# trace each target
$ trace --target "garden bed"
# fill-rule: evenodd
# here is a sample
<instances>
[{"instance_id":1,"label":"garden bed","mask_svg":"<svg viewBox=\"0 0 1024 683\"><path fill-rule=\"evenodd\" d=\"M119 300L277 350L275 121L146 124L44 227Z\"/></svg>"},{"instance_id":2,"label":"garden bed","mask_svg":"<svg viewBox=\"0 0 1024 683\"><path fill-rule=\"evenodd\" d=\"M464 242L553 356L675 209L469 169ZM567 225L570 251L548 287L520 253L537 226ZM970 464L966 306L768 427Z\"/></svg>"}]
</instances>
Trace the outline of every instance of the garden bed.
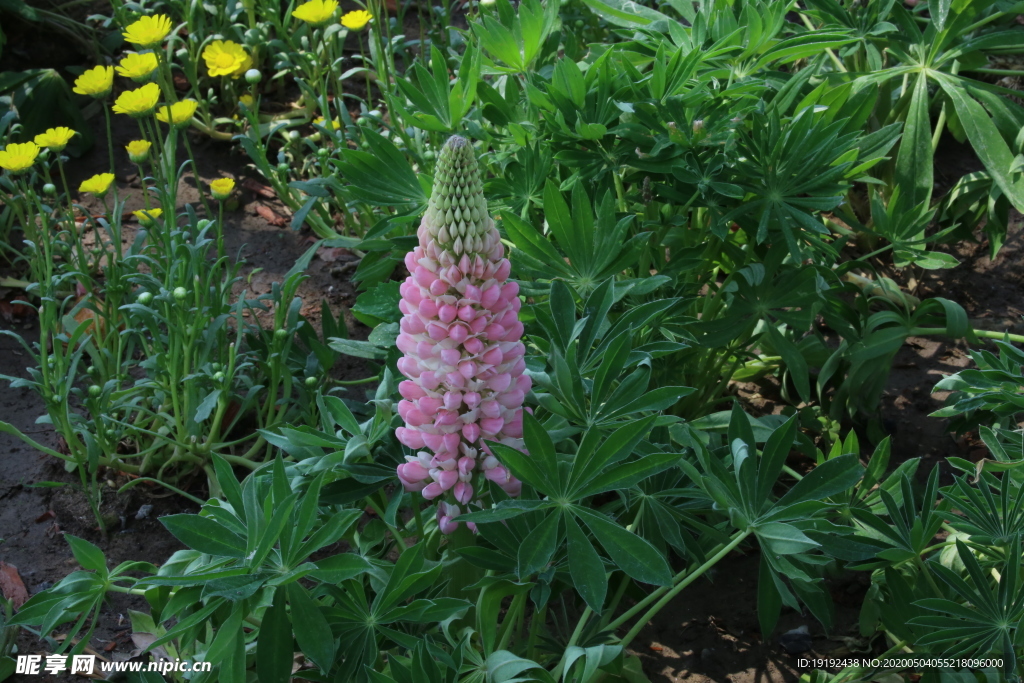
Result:
<instances>
[{"instance_id":1,"label":"garden bed","mask_svg":"<svg viewBox=\"0 0 1024 683\"><path fill-rule=\"evenodd\" d=\"M836 628L829 634L808 614L785 612L772 642L762 642L755 613L758 566L756 553L727 559L712 574L671 603L641 634L632 646L652 682L676 683L794 681L803 673L777 635L805 627L811 640L796 639L794 649L810 644L800 655L844 656L859 654L866 645L856 632L859 607L868 583L864 574L850 574L830 583L838 612ZM0 560L17 567L30 594L49 587L78 567L61 533L72 533L99 545L113 564L142 557L158 563L183 546L156 520L162 515L197 511L196 504L157 488L137 487L122 495L109 492L104 512L113 522L109 539L102 541L88 507L72 487L57 489L30 487L45 480L73 485L78 481L56 462L7 435L0 435L0 452L9 454L0 484L0 539ZM922 482L934 465L943 468L943 484L951 471L945 459L952 454L975 461L989 455L976 436L956 439L949 434L944 420L927 417L941 406L946 393L930 393L938 379L968 366L965 342L912 337L896 357L881 411L892 439L893 465L918 456L923 462L917 476ZM917 296L940 295L962 303L979 326L1019 333L1020 293L1024 287L1024 231L1020 214L1015 214L1010 238L995 260L988 259L986 241L958 246L953 252L962 265L922 279ZM246 264L243 273L260 270L249 284L251 294L265 293L298 259L312 241L308 232L272 225L256 211L260 205L285 215L279 203L246 189L238 209L226 215L228 252L240 253ZM356 296L343 260L315 258L299 293L305 302L303 312L316 321L321 298L327 300L335 314L348 311ZM100 625L91 641L97 653L119 661L140 650L131 639L126 610L145 608L143 599L118 594L102 611ZM57 446L52 430L34 423L45 407L31 391L10 389L1 402L5 419L49 447ZM194 142L200 169L216 169L224 176L260 183L246 170L246 160L230 145L198 139ZM736 395L753 414L776 414L784 404L773 381L737 384ZM937 175L953 164L967 172L979 165L970 148L947 138L938 153ZM96 125L97 144L89 155L77 161L69 178L73 185L105 167L105 132ZM12 340L0 336L0 374L24 376L26 358ZM118 183L131 211L143 205L131 165L118 168ZM31 338L34 321L18 308L0 320L0 329L12 329ZM358 359L344 359L334 371L338 379L356 379L367 374ZM44 644L23 631L18 643L21 652L44 652ZM136 135L129 121L115 129L115 146L123 146ZM345 317L353 333L362 339L370 332L349 314ZM197 201L190 181L182 199ZM154 506L142 520L137 518L141 506Z\"/></svg>"},{"instance_id":2,"label":"garden bed","mask_svg":"<svg viewBox=\"0 0 1024 683\"><path fill-rule=\"evenodd\" d=\"M1024 526L992 530L1022 490L1019 463L1022 353L998 339L1024 340L1024 208L1020 124L1018 85L1021 16L968 3L847 4L716 3L703 17L689 1L620 6L621 0L493 0L445 5L381 29L396 3L373 0L369 13L314 0L287 14L260 0L231 15L213 5L139 18L116 6L113 29L140 51L123 60L116 80L99 66L74 81L81 100L55 96L78 127L26 138L11 116L0 121L5 229L25 240L24 257L0 270L0 328L41 344L37 357L0 334L0 374L16 379L0 400L0 588L0 681L14 664L5 645L4 603L32 600L15 618L18 654L66 650L61 640L89 632L86 652L117 660L146 659L153 639L186 659L212 661L216 681L323 679L405 683L415 670L441 666L431 681L860 683L877 675L854 667L832 676L800 668L797 659L950 649L965 618L988 635L972 654L1019 655L1020 628L987 610L1017 571ZM10 35L0 70L44 66L76 74L97 62L39 32ZM79 568L89 603L51 603ZM930 68L909 70L899 62L938 35ZM63 146L94 139L82 157L62 161ZM97 249L101 226L122 243ZM16 304L26 286L40 308ZM874 28L854 39L846 22Z\"/></svg>"}]
</instances>

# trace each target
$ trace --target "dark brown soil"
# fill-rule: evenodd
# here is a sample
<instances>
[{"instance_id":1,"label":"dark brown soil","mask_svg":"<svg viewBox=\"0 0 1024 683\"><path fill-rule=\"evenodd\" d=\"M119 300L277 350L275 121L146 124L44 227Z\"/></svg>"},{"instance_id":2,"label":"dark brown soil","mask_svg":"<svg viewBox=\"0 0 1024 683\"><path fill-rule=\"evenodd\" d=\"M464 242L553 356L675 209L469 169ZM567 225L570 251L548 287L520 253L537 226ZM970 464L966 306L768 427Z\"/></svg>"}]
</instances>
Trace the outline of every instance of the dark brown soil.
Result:
<instances>
[{"instance_id":1,"label":"dark brown soil","mask_svg":"<svg viewBox=\"0 0 1024 683\"><path fill-rule=\"evenodd\" d=\"M644 671L653 683L682 683L795 682L808 670L797 667L797 658L856 656L868 643L859 636L857 627L860 604L869 585L866 574L850 573L827 581L836 606L836 619L832 632L827 634L815 617L785 608L773 635L767 642L762 639L755 609L760 553L754 551L743 555L735 554L724 560L705 577L688 587L640 632L631 649L641 660ZM780 645L780 634L806 628L809 639L787 636L806 643L808 650L791 644L792 654Z\"/></svg>"}]
</instances>

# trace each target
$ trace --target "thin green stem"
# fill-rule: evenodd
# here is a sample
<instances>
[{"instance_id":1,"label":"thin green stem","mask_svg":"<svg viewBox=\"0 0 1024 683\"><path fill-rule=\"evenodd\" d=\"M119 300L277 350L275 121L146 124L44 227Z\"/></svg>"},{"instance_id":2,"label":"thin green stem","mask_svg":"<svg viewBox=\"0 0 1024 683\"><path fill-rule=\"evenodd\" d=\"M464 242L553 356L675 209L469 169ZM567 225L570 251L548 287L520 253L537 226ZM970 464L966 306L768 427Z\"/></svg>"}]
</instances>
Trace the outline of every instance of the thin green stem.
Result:
<instances>
[{"instance_id":1,"label":"thin green stem","mask_svg":"<svg viewBox=\"0 0 1024 683\"><path fill-rule=\"evenodd\" d=\"M118 489L118 493L122 493L127 490L145 482L150 483L157 484L166 488L181 496L187 498L200 505L203 505L207 502L199 498L165 482L151 477L140 477L130 481Z\"/></svg>"},{"instance_id":2,"label":"thin green stem","mask_svg":"<svg viewBox=\"0 0 1024 683\"><path fill-rule=\"evenodd\" d=\"M832 62L838 71L845 73L847 69L831 48L826 48L826 52ZM806 15L802 13L799 13L801 20L808 29L813 32L817 29Z\"/></svg>"},{"instance_id":3,"label":"thin green stem","mask_svg":"<svg viewBox=\"0 0 1024 683\"><path fill-rule=\"evenodd\" d=\"M672 587L661 587L609 625L609 629L616 629L642 610L653 601L657 600L656 604L648 610L621 642L623 647L627 646L647 622L673 598L687 586L716 564L733 550L754 531L750 529L737 533L727 545L723 546L710 558L694 571L683 570L673 578Z\"/></svg>"},{"instance_id":4,"label":"thin green stem","mask_svg":"<svg viewBox=\"0 0 1024 683\"><path fill-rule=\"evenodd\" d=\"M566 647L566 652L552 673L552 675L556 680L560 678L564 668L569 649L576 646L582 634L584 628L592 613L591 607L587 606L578 621L575 629Z\"/></svg>"}]
</instances>

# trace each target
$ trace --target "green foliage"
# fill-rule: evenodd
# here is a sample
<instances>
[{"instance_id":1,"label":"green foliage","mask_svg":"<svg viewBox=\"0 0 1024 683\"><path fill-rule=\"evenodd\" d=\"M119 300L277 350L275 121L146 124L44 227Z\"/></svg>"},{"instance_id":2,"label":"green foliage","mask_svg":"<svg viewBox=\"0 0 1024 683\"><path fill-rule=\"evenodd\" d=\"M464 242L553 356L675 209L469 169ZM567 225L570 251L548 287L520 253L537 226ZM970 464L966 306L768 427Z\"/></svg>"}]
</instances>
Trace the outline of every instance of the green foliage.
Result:
<instances>
[{"instance_id":1,"label":"green foliage","mask_svg":"<svg viewBox=\"0 0 1024 683\"><path fill-rule=\"evenodd\" d=\"M378 4L368 29L353 37L336 22L309 25L269 0L167 7L177 25L162 47L162 81L181 75L199 107L192 126L215 138L237 142L291 214L290 228L310 227L317 240L267 296L237 300L238 268L223 251L222 221L178 202L180 130L156 139L147 189L164 214L122 247L122 201L86 226L110 240L92 259L81 246L69 196L40 191L63 162L44 155L27 174L0 176L5 206L0 225L23 234L31 298L44 330L28 378L6 378L40 393L70 453L47 450L3 422L0 427L76 468L98 516L100 467L115 468L175 488L202 471L211 486L200 513L164 516L163 525L186 546L159 568L132 562L111 571L98 547L68 536L81 570L32 598L9 624L71 629L59 648L85 648L107 592L144 595L150 612L132 612L132 626L153 654L215 664L189 681L280 681L304 679L407 683L645 681L628 648L646 622L742 545L761 550L756 610L764 639L770 638L783 607L809 611L828 629L835 617L826 579L843 570L872 572L859 626L873 654L1002 655L1009 681L1022 654L1024 496L1020 351L1001 339L999 356L976 350L976 365L938 384L953 394L941 412L958 432L977 428L992 457L977 463L948 458L959 474L944 488L934 467L920 487L914 459L890 469L890 441L879 439L865 466L852 422L875 422L892 360L910 335L976 339L961 305L946 298L915 299L900 288L913 274L957 265L938 245L972 237L981 220L995 253L1006 236L1011 207L1024 208L1020 160L1024 111L986 78L991 57L1022 51L1015 3L809 0L801 6L755 0L641 5L613 0L502 0L472 10L466 30L455 29L447 6L412 40L392 31ZM460 530L445 537L437 521L447 510L395 485L395 467L409 452L396 441L398 290L442 141L453 132L470 138L485 170L487 199L521 287L527 370L533 380L522 451L500 442L487 447L524 485L516 500L490 485L459 513ZM345 247L357 260L354 317L373 331L356 340L324 304L321 335L300 316L299 281L321 247ZM29 139L44 113L78 113L64 83L38 73L7 78L23 128L0 118L4 141ZM947 197L933 197L935 150L945 132L971 144L986 170L961 178ZM263 83L207 76L201 53L216 38L243 44ZM730 384L768 375L779 379L784 414L752 418L729 395ZM339 354L367 361L375 387L364 395L327 379ZM295 91L298 100L275 110L259 98ZM124 28L138 8L117 4L111 21ZM882 674L847 670L838 681ZM361 102L349 86L365 79ZM937 681L971 675L945 670Z\"/></svg>"}]
</instances>

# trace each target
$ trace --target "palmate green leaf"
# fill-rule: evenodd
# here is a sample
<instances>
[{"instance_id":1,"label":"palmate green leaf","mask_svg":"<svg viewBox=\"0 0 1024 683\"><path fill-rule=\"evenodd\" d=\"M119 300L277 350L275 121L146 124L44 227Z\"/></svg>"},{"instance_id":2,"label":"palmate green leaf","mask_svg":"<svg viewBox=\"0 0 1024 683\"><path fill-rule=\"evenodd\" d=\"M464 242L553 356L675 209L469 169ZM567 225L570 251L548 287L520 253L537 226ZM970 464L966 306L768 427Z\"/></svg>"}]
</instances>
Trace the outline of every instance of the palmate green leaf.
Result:
<instances>
[{"instance_id":1,"label":"palmate green leaf","mask_svg":"<svg viewBox=\"0 0 1024 683\"><path fill-rule=\"evenodd\" d=\"M629 488L654 475L670 468L676 464L682 456L675 453L661 453L645 456L635 461L617 466L601 473L584 487L573 492L571 498L578 499L588 497L609 491Z\"/></svg>"},{"instance_id":2,"label":"palmate green leaf","mask_svg":"<svg viewBox=\"0 0 1024 683\"><path fill-rule=\"evenodd\" d=\"M606 406L599 413L601 419L606 422L624 416L649 411L660 411L668 409L684 397L697 390L691 387L672 386L654 389L616 409L608 410ZM608 403L613 405L614 399L618 396L617 392L609 399Z\"/></svg>"},{"instance_id":3,"label":"palmate green leaf","mask_svg":"<svg viewBox=\"0 0 1024 683\"><path fill-rule=\"evenodd\" d=\"M256 671L261 683L288 683L291 673L293 658L293 648L292 627L288 617L286 588L280 586L275 589L271 605L262 616L260 629L257 638L256 663Z\"/></svg>"},{"instance_id":4,"label":"palmate green leaf","mask_svg":"<svg viewBox=\"0 0 1024 683\"><path fill-rule=\"evenodd\" d=\"M855 454L847 454L826 461L816 467L788 491L776 504L775 508L783 508L805 501L822 500L852 488L861 479L864 469L859 462L859 456Z\"/></svg>"},{"instance_id":5,"label":"palmate green leaf","mask_svg":"<svg viewBox=\"0 0 1024 683\"><path fill-rule=\"evenodd\" d=\"M643 439L653 426L656 416L649 417L627 423L608 436L599 448L592 450L586 447L588 440L584 439L573 461L568 480L570 489L577 491L591 482L605 471L607 467L628 457L639 442ZM588 431L588 436L593 432Z\"/></svg>"},{"instance_id":6,"label":"palmate green leaf","mask_svg":"<svg viewBox=\"0 0 1024 683\"><path fill-rule=\"evenodd\" d=\"M402 315L396 303L400 300L399 288L400 284L394 281L385 281L377 284L359 295L352 309L353 316L368 327L373 328L382 323L395 323L400 322Z\"/></svg>"},{"instance_id":7,"label":"palmate green leaf","mask_svg":"<svg viewBox=\"0 0 1024 683\"><path fill-rule=\"evenodd\" d=\"M767 523L759 524L754 528L754 532L758 539L765 545L768 552L780 555L787 555L798 554L819 547L819 544L808 537L793 525L779 522L769 522Z\"/></svg>"},{"instance_id":8,"label":"palmate green leaf","mask_svg":"<svg viewBox=\"0 0 1024 683\"><path fill-rule=\"evenodd\" d=\"M494 577L488 577L483 580L476 607L476 621L484 656L488 656L494 651L502 609L502 602L508 597L518 595L528 591L533 587L533 583L518 583L505 579L501 579Z\"/></svg>"},{"instance_id":9,"label":"palmate green leaf","mask_svg":"<svg viewBox=\"0 0 1024 683\"><path fill-rule=\"evenodd\" d=\"M532 414L523 411L523 434L524 442L532 460L538 464L538 468L552 484L561 484L560 480L554 445L548 432ZM555 490L556 494L561 492L560 486Z\"/></svg>"},{"instance_id":10,"label":"palmate green leaf","mask_svg":"<svg viewBox=\"0 0 1024 683\"><path fill-rule=\"evenodd\" d=\"M795 385L798 393L802 401L809 403L812 399L810 389L809 369L808 364L798 346L772 326L766 326L766 335L769 342L782 358L784 365Z\"/></svg>"},{"instance_id":11,"label":"palmate green leaf","mask_svg":"<svg viewBox=\"0 0 1024 683\"><path fill-rule=\"evenodd\" d=\"M779 41L763 53L754 66L749 68L749 72L757 72L769 64L781 65L790 63L797 60L819 55L827 49L834 49L855 42L856 38L843 31L816 30L800 35L790 37Z\"/></svg>"},{"instance_id":12,"label":"palmate green leaf","mask_svg":"<svg viewBox=\"0 0 1024 683\"><path fill-rule=\"evenodd\" d=\"M324 672L329 671L333 663L337 645L329 625L320 608L307 592L305 588L296 581L287 586L288 602L291 608L292 625L297 643L304 654Z\"/></svg>"},{"instance_id":13,"label":"palmate green leaf","mask_svg":"<svg viewBox=\"0 0 1024 683\"><path fill-rule=\"evenodd\" d=\"M595 614L602 614L607 591L607 576L603 562L587 537L571 514L565 514L564 518L567 534L567 549L570 575L574 586L584 600Z\"/></svg>"},{"instance_id":14,"label":"palmate green leaf","mask_svg":"<svg viewBox=\"0 0 1024 683\"><path fill-rule=\"evenodd\" d=\"M417 599L406 605L401 605L389 611L376 622L382 624L391 624L396 622L417 623L425 624L443 622L468 610L471 604L465 600L454 598L437 598L433 599Z\"/></svg>"},{"instance_id":15,"label":"palmate green leaf","mask_svg":"<svg viewBox=\"0 0 1024 683\"><path fill-rule=\"evenodd\" d=\"M782 595L776 584L775 574L763 552L761 558L761 565L758 575L758 623L761 627L761 640L767 640L778 622L778 617L782 612Z\"/></svg>"},{"instance_id":16,"label":"palmate green leaf","mask_svg":"<svg viewBox=\"0 0 1024 683\"><path fill-rule=\"evenodd\" d=\"M671 24L677 22L664 14L651 8L629 0L584 0L585 4L596 14L610 23L623 28L636 29L648 27L657 30L659 25L666 27Z\"/></svg>"},{"instance_id":17,"label":"palmate green leaf","mask_svg":"<svg viewBox=\"0 0 1024 683\"><path fill-rule=\"evenodd\" d=\"M502 464L509 468L512 474L538 491L546 495L554 495L559 488L557 479L550 481L547 474L541 470L532 458L506 445L495 442L486 442ZM524 421L527 414L524 413Z\"/></svg>"},{"instance_id":18,"label":"palmate green leaf","mask_svg":"<svg viewBox=\"0 0 1024 683\"><path fill-rule=\"evenodd\" d=\"M515 683L531 681L536 681L540 683L556 683L554 678L537 662L519 657L505 649L492 653L486 660L487 683Z\"/></svg>"},{"instance_id":19,"label":"palmate green leaf","mask_svg":"<svg viewBox=\"0 0 1024 683\"><path fill-rule=\"evenodd\" d=\"M768 438L760 457L758 465L756 499L755 504L759 507L768 500L785 463L795 438L797 416L793 414L782 426L775 429ZM739 419L749 423L744 416ZM749 438L753 438L752 432Z\"/></svg>"},{"instance_id":20,"label":"palmate green leaf","mask_svg":"<svg viewBox=\"0 0 1024 683\"><path fill-rule=\"evenodd\" d=\"M604 515L579 506L570 506L569 510L589 527L615 564L628 575L638 581L655 585L670 585L672 578L671 571L665 559L648 541L626 530Z\"/></svg>"},{"instance_id":21,"label":"palmate green leaf","mask_svg":"<svg viewBox=\"0 0 1024 683\"><path fill-rule=\"evenodd\" d=\"M361 133L369 146L369 151L353 150L344 147L341 152L342 158L333 162L342 182L353 197L372 204L386 206L398 206L415 205L417 214L426 209L427 194L405 157L390 140L369 129L362 128Z\"/></svg>"},{"instance_id":22,"label":"palmate green leaf","mask_svg":"<svg viewBox=\"0 0 1024 683\"><path fill-rule=\"evenodd\" d=\"M1006 561L1000 569L1000 580L993 589L991 575L981 565L969 547L958 539L955 546L971 580L970 585L961 576L939 563L930 563L930 568L967 603L963 605L941 598L928 598L917 601L913 604L941 615L925 614L909 620L908 624L928 628L918 642L926 645L946 644L949 655L990 655L998 652L1005 659L1004 672L1011 675L1018 669L1014 646L1020 644L1021 625L1024 621L1024 587L1019 583L1020 543L1017 539L1007 548Z\"/></svg>"},{"instance_id":23,"label":"palmate green leaf","mask_svg":"<svg viewBox=\"0 0 1024 683\"><path fill-rule=\"evenodd\" d=\"M513 499L500 501L491 508L467 513L460 515L460 521L472 521L478 523L487 523L501 521L517 517L528 512L545 509L555 506L554 502L546 500L517 499Z\"/></svg>"},{"instance_id":24,"label":"palmate green leaf","mask_svg":"<svg viewBox=\"0 0 1024 683\"><path fill-rule=\"evenodd\" d=\"M250 566L255 568L261 565L275 545L279 540L283 551L287 551L289 537L283 534L289 524L293 522L290 515L301 492L293 492L285 498L274 501L273 514L248 561ZM283 484L287 487L286 479Z\"/></svg>"},{"instance_id":25,"label":"palmate green leaf","mask_svg":"<svg viewBox=\"0 0 1024 683\"><path fill-rule=\"evenodd\" d=\"M985 109L971 95L970 87L965 79L954 78L933 71L931 75L936 78L956 109L957 114L974 149L995 182L1018 211L1024 211L1024 175L1018 174L1014 177L1009 171L1013 161L1013 154Z\"/></svg>"},{"instance_id":26,"label":"palmate green leaf","mask_svg":"<svg viewBox=\"0 0 1024 683\"><path fill-rule=\"evenodd\" d=\"M601 644L585 648L574 646L566 648L564 669L567 680L588 681L595 680L599 668L611 663L622 653L622 646ZM582 671L578 677L568 675L574 672L574 668L581 660L583 664Z\"/></svg>"},{"instance_id":27,"label":"palmate green leaf","mask_svg":"<svg viewBox=\"0 0 1024 683\"><path fill-rule=\"evenodd\" d=\"M228 683L244 683L245 679L244 652L244 633L242 629L244 605L240 603L235 606L228 617L219 627L205 655L212 662L220 665L216 680ZM239 650L243 654L239 658Z\"/></svg>"},{"instance_id":28,"label":"palmate green leaf","mask_svg":"<svg viewBox=\"0 0 1024 683\"><path fill-rule=\"evenodd\" d=\"M917 76L914 82L913 91L895 166L895 181L905 194L905 200L912 206L928 202L931 196L933 185L933 170L930 120L928 111L929 107L928 80L923 73Z\"/></svg>"},{"instance_id":29,"label":"palmate green leaf","mask_svg":"<svg viewBox=\"0 0 1024 683\"><path fill-rule=\"evenodd\" d=\"M559 521L562 516L550 511L545 517L541 523L534 527L519 549L517 560L517 576L522 580L543 570L549 562L557 547L559 538Z\"/></svg>"},{"instance_id":30,"label":"palmate green leaf","mask_svg":"<svg viewBox=\"0 0 1024 683\"><path fill-rule=\"evenodd\" d=\"M573 272L546 238L542 235L531 225L509 212L501 212L501 225L515 246L515 250L522 253L513 257L513 261L518 267L523 264L516 263L517 259L525 262L526 266L538 274L546 273L547 278L558 276L572 279Z\"/></svg>"},{"instance_id":31,"label":"palmate green leaf","mask_svg":"<svg viewBox=\"0 0 1024 683\"><path fill-rule=\"evenodd\" d=\"M176 538L189 547L207 554L236 558L246 557L246 541L230 530L209 517L187 514L161 516L160 521Z\"/></svg>"}]
</instances>

